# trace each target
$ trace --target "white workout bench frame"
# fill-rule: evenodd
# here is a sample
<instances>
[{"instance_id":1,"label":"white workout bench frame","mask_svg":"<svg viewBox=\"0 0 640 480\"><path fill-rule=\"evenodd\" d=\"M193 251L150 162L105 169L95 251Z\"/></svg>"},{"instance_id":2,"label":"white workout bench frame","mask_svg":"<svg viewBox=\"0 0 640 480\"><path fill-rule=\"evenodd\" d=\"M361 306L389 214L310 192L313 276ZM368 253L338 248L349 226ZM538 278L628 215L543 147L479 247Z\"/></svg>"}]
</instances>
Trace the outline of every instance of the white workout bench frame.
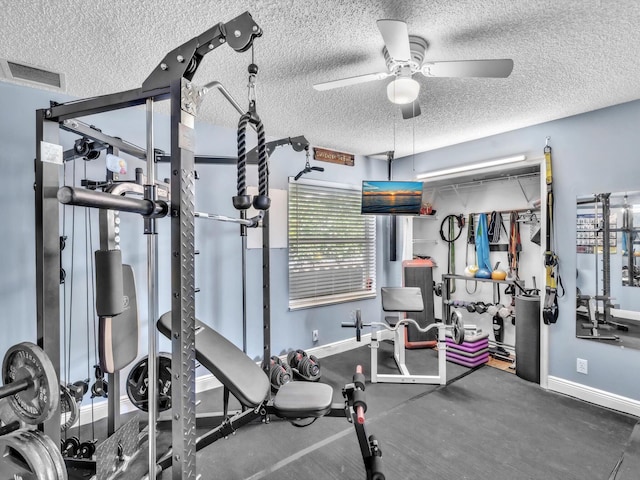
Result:
<instances>
[{"instance_id":1,"label":"white workout bench frame","mask_svg":"<svg viewBox=\"0 0 640 480\"><path fill-rule=\"evenodd\" d=\"M393 332L394 354L394 359L400 374L378 374L378 350L381 338L379 336L380 330L372 330L371 345L371 383L406 383L446 385L446 328L454 329L454 338L461 334L464 339L464 329L459 318L455 318L455 325L447 325L441 322L433 323L425 327L420 326L414 319L400 317L403 312L420 312L424 310L424 302L422 296L421 289L417 287L381 287L381 298L383 311L396 313L398 322L392 323L373 322L371 326L378 325ZM427 332L435 327L438 331L436 347L438 351L438 375L421 375L411 374L406 366L405 345L406 325L410 323L414 324L420 332Z\"/></svg>"}]
</instances>

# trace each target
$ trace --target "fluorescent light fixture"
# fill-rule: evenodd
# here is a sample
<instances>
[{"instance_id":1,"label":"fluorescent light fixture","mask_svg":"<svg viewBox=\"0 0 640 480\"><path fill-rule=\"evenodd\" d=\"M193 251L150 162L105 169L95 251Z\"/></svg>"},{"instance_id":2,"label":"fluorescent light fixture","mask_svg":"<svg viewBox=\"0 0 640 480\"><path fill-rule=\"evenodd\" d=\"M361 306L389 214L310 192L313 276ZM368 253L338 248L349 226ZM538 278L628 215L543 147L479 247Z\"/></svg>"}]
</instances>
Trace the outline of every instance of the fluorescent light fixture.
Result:
<instances>
[{"instance_id":1,"label":"fluorescent light fixture","mask_svg":"<svg viewBox=\"0 0 640 480\"><path fill-rule=\"evenodd\" d=\"M416 100L418 96L420 88L420 84L415 80L409 77L398 77L387 85L387 92L388 98L392 103L399 104L409 104Z\"/></svg>"},{"instance_id":2,"label":"fluorescent light fixture","mask_svg":"<svg viewBox=\"0 0 640 480\"><path fill-rule=\"evenodd\" d=\"M421 179L430 178L459 173L476 170L512 163L518 162L526 160L526 155L518 155L510 157L483 162L455 167L418 174L416 178Z\"/></svg>"}]
</instances>

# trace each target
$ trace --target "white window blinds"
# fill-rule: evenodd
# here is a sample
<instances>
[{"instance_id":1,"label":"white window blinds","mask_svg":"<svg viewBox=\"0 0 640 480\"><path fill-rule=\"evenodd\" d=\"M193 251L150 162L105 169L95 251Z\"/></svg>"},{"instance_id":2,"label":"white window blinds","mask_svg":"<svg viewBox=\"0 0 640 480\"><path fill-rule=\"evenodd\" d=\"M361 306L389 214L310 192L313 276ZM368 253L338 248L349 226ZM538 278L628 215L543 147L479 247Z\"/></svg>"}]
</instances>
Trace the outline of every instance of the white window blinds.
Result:
<instances>
[{"instance_id":1,"label":"white window blinds","mask_svg":"<svg viewBox=\"0 0 640 480\"><path fill-rule=\"evenodd\" d=\"M300 180L289 184L288 217L289 296L290 310L372 297L376 296L375 217L361 215L361 192L358 187L322 182Z\"/></svg>"}]
</instances>

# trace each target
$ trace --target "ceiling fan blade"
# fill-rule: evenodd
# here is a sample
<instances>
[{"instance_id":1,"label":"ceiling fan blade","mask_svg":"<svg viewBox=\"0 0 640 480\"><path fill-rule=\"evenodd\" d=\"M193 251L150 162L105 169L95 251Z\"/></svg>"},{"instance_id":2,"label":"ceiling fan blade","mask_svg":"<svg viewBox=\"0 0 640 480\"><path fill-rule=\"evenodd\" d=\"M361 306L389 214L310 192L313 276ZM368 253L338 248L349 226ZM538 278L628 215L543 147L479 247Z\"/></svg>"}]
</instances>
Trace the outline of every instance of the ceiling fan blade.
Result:
<instances>
[{"instance_id":1,"label":"ceiling fan blade","mask_svg":"<svg viewBox=\"0 0 640 480\"><path fill-rule=\"evenodd\" d=\"M403 21L397 20L382 19L377 21L377 25L380 31L389 54L393 59L399 62L406 62L410 60L411 56L407 24Z\"/></svg>"},{"instance_id":2,"label":"ceiling fan blade","mask_svg":"<svg viewBox=\"0 0 640 480\"><path fill-rule=\"evenodd\" d=\"M381 72L379 73L375 73L362 75L351 77L316 84L312 85L314 89L321 91L363 83L384 79L391 75L389 72Z\"/></svg>"},{"instance_id":3,"label":"ceiling fan blade","mask_svg":"<svg viewBox=\"0 0 640 480\"><path fill-rule=\"evenodd\" d=\"M415 101L409 104L405 104L400 106L401 108L403 119L410 119L421 115L421 111L419 103Z\"/></svg>"},{"instance_id":4,"label":"ceiling fan blade","mask_svg":"<svg viewBox=\"0 0 640 480\"><path fill-rule=\"evenodd\" d=\"M447 61L443 62L428 62L423 64L421 71L426 77L483 77L506 78L511 74L513 67L513 60L509 59L492 59L490 60Z\"/></svg>"}]
</instances>

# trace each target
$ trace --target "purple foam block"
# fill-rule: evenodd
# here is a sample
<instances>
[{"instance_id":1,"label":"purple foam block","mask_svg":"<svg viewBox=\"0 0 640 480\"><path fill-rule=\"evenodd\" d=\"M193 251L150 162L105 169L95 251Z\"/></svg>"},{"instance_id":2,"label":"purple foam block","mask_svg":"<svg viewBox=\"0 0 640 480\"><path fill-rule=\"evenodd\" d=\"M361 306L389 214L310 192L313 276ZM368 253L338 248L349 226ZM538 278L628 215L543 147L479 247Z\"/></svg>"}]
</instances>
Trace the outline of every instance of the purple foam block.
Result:
<instances>
[{"instance_id":1,"label":"purple foam block","mask_svg":"<svg viewBox=\"0 0 640 480\"><path fill-rule=\"evenodd\" d=\"M452 347L454 346L448 346L446 351L463 357L470 358L475 358L479 356L489 352L489 348L488 346L475 352L468 352L454 348Z\"/></svg>"},{"instance_id":2,"label":"purple foam block","mask_svg":"<svg viewBox=\"0 0 640 480\"><path fill-rule=\"evenodd\" d=\"M470 367L475 367L482 364L487 363L489 357L488 353L484 354L479 357L472 359L467 358L458 356L458 355L447 353L447 360L454 363L465 366Z\"/></svg>"},{"instance_id":3,"label":"purple foam block","mask_svg":"<svg viewBox=\"0 0 640 480\"><path fill-rule=\"evenodd\" d=\"M485 339L479 342L470 343L464 342L459 345L454 342L447 341L447 348L453 348L462 351L473 353L488 347L488 341L489 340Z\"/></svg>"},{"instance_id":4,"label":"purple foam block","mask_svg":"<svg viewBox=\"0 0 640 480\"><path fill-rule=\"evenodd\" d=\"M463 344L469 346L473 346L477 344L481 344L488 341L488 334L484 334L486 335L478 336L465 336L465 341L464 339ZM449 343L455 343L453 339L451 337L447 337L446 340Z\"/></svg>"}]
</instances>

